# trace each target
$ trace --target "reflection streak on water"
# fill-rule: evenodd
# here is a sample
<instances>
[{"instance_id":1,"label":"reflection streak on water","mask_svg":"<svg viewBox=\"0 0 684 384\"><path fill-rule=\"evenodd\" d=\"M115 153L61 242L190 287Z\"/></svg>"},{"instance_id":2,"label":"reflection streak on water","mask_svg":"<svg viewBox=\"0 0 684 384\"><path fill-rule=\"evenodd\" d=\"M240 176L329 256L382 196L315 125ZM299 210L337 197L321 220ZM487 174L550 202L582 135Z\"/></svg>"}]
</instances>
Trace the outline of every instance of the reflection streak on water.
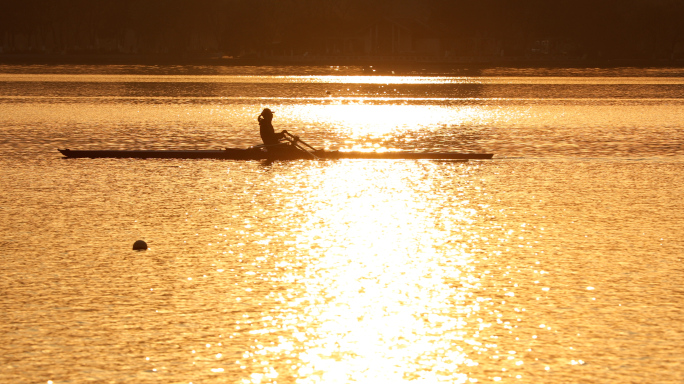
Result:
<instances>
[{"instance_id":1,"label":"reflection streak on water","mask_svg":"<svg viewBox=\"0 0 684 384\"><path fill-rule=\"evenodd\" d=\"M278 279L290 289L269 295L283 306L276 308L273 317L279 328L277 345L268 347L266 341L259 340L256 354L269 367L253 366L252 379L297 377L297 382L337 382L392 383L415 380L434 382L465 382L468 378L488 374L478 369L479 354L497 346L498 341L490 339L489 328L501 322L493 313L482 314L483 307L492 309L492 298L480 291L488 273L477 269L478 243L487 241L489 228L474 223L488 205L482 203L476 210L468 199L479 198L470 193L487 194L470 187L472 166L459 165L447 166L458 182L445 185L450 189L430 199L424 196L443 187L443 164L427 162L415 163L358 163L351 167L346 163L310 168L305 180L321 180L317 188L308 190L305 200L307 208L299 228L292 229L298 234L293 249L298 259L280 262L280 268L294 267ZM510 369L523 364L519 357L513 362L502 358L502 364ZM300 215L295 202L287 215Z\"/></svg>"},{"instance_id":2,"label":"reflection streak on water","mask_svg":"<svg viewBox=\"0 0 684 384\"><path fill-rule=\"evenodd\" d=\"M373 147L377 150L386 150L397 149L386 147L393 141L398 141L404 144L422 139L429 140L440 134L438 131L446 125L459 125L476 124L483 119L490 118L488 111L470 106L464 106L447 108L439 106L409 105L367 105L363 101L358 103L326 105L304 105L284 106L281 113L285 116L300 116L311 120L305 123L312 126L323 125L335 128L335 133L345 138L343 146L348 146L353 150ZM339 147L341 143L334 137L325 141L324 147ZM419 129L419 137L415 136Z\"/></svg>"}]
</instances>

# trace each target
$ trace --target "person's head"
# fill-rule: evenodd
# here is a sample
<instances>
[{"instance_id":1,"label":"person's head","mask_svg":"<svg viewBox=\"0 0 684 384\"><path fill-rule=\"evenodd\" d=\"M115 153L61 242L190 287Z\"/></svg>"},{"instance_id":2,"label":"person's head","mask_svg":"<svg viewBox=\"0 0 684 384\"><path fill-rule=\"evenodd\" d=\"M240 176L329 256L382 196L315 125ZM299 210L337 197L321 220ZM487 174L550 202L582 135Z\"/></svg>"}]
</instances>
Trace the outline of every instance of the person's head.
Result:
<instances>
[{"instance_id":1,"label":"person's head","mask_svg":"<svg viewBox=\"0 0 684 384\"><path fill-rule=\"evenodd\" d=\"M264 119L271 120L273 117L273 112L268 108L264 108L260 116L264 118Z\"/></svg>"}]
</instances>

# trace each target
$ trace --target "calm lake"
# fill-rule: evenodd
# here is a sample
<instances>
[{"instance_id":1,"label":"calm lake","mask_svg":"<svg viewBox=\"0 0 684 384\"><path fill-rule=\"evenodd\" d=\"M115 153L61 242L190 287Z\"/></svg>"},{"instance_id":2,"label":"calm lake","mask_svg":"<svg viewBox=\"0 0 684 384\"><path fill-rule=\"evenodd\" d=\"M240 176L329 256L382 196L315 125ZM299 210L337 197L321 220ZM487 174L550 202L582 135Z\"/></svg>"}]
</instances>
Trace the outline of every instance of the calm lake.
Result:
<instances>
[{"instance_id":1,"label":"calm lake","mask_svg":"<svg viewBox=\"0 0 684 384\"><path fill-rule=\"evenodd\" d=\"M494 383L682 383L684 374L684 69L508 69L393 72L355 67L27 66L0 66L0 382L7 383ZM459 162L421 160L241 161L196 160L64 159L57 149L216 149L259 144L257 117L266 106L275 111L274 127L296 133L313 146L330 149L494 152L494 160ZM131 250L135 240L145 240L151 248L142 252Z\"/></svg>"}]
</instances>

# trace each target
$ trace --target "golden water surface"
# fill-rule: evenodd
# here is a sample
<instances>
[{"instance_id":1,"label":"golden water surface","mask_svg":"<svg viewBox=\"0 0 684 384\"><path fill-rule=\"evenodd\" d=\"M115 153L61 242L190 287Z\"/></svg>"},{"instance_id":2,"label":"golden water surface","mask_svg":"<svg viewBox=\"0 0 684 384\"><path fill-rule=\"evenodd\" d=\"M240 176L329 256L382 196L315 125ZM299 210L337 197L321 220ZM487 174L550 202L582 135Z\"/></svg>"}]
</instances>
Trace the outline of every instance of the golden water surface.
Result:
<instances>
[{"instance_id":1,"label":"golden water surface","mask_svg":"<svg viewBox=\"0 0 684 384\"><path fill-rule=\"evenodd\" d=\"M359 68L47 67L0 66L0 382L15 383L474 383L681 383L684 379L683 257L684 253L684 74L677 70L542 71L542 77L511 69L466 76L416 74L369 76ZM134 149L247 147L258 142L256 117L264 106L276 111L275 127L296 132L313 145L332 149L494 152L494 160L469 162L372 160L257 162L194 160L63 159L55 148ZM134 240L146 240L148 251L132 251Z\"/></svg>"}]
</instances>

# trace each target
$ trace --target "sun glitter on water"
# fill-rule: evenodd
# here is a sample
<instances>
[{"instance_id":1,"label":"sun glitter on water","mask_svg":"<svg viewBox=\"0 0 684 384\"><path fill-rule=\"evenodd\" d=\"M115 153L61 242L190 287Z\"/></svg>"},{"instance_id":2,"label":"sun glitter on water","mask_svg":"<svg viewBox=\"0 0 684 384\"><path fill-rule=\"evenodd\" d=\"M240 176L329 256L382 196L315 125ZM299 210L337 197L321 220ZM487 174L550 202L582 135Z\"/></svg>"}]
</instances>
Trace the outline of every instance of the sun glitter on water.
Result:
<instances>
[{"instance_id":1,"label":"sun glitter on water","mask_svg":"<svg viewBox=\"0 0 684 384\"><path fill-rule=\"evenodd\" d=\"M423 150L436 140L442 140L442 136L447 135L455 127L480 124L485 115L493 113L470 105L464 105L457 108L441 106L407 105L401 104L382 104L378 105L365 101L339 100L332 104L314 104L283 106L278 117L278 124L292 125L297 132L303 132L303 139L317 143L326 148L335 149L382 151L391 150L398 150L397 146L413 145ZM306 134L309 129L318 126L326 126L331 127L328 137L317 137Z\"/></svg>"},{"instance_id":2,"label":"sun glitter on water","mask_svg":"<svg viewBox=\"0 0 684 384\"><path fill-rule=\"evenodd\" d=\"M299 283L286 297L281 293L271 293L287 304L288 311L279 310L272 318L278 325L278 345L260 348L257 353L268 368L256 366L251 382L258 382L276 371L279 378L293 377L297 383L347 383L351 381L367 383L393 383L417 380L433 382L465 383L470 379L469 372L480 364L464 347L482 345L480 332L490 326L471 318L484 307L481 299L472 297L471 289L478 289L480 277L476 275L472 250L452 241L456 235L466 243L481 235L463 229L480 213L466 204L439 206L421 196L436 187L430 175L437 168L433 162L416 163L356 164L352 173L342 164L309 168L307 179L325 180L314 193L301 197L311 209L296 231L300 234L293 248L300 256L301 268L295 268L281 277L283 281ZM454 172L461 172L468 166L455 165Z\"/></svg>"}]
</instances>

